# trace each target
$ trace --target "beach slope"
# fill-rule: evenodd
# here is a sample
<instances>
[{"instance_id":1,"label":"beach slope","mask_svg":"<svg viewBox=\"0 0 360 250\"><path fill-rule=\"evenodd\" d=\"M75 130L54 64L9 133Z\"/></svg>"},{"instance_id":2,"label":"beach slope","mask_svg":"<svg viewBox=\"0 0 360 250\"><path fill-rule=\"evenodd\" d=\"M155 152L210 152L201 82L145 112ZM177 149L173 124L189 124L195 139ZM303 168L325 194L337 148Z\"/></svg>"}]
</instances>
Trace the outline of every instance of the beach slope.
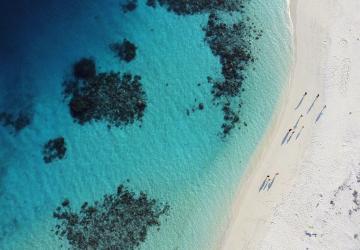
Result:
<instances>
[{"instance_id":1,"label":"beach slope","mask_svg":"<svg viewBox=\"0 0 360 250\"><path fill-rule=\"evenodd\" d=\"M358 194L360 190L360 134L360 71L356 70L360 65L360 24L360 1L354 0L292 0L289 4L294 35L294 62L288 86L284 89L272 122L257 151L251 160L250 165L241 182L236 200L233 207L232 219L219 247L221 249L302 249L306 248L325 249L354 249L360 245L360 198Z\"/></svg>"}]
</instances>

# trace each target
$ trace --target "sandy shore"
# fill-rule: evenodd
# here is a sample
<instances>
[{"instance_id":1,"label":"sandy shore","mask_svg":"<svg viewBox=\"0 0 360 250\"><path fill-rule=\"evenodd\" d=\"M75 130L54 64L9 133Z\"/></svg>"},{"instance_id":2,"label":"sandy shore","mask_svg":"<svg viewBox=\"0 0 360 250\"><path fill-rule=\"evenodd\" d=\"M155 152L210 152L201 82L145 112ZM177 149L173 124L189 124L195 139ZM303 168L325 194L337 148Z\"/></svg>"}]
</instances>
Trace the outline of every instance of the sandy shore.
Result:
<instances>
[{"instance_id":1,"label":"sandy shore","mask_svg":"<svg viewBox=\"0 0 360 250\"><path fill-rule=\"evenodd\" d=\"M285 89L270 127L253 158L247 171L242 180L234 207L231 223L221 242L220 249L355 249L360 247L360 193L360 150L360 69L360 31L360 0L291 0L290 11L294 29L295 59L289 83ZM272 179L276 177L270 188L259 190L267 175ZM295 131L290 140L284 138L290 128ZM301 104L297 107L305 91L307 93ZM294 126L302 114L300 120L294 130Z\"/></svg>"}]
</instances>

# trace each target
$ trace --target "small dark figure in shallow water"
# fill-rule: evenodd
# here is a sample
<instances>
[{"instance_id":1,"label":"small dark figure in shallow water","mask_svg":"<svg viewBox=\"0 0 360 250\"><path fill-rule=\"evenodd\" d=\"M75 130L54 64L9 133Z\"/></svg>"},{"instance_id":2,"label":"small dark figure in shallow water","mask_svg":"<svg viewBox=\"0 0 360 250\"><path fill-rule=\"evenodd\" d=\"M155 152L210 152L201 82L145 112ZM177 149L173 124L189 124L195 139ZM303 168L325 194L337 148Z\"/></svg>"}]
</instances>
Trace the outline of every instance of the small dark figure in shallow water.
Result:
<instances>
[{"instance_id":1,"label":"small dark figure in shallow water","mask_svg":"<svg viewBox=\"0 0 360 250\"><path fill-rule=\"evenodd\" d=\"M114 43L110 45L111 50L122 60L126 62L129 62L133 60L136 56L136 52L137 48L133 43L126 39L124 39L122 43Z\"/></svg>"},{"instance_id":2,"label":"small dark figure in shallow water","mask_svg":"<svg viewBox=\"0 0 360 250\"><path fill-rule=\"evenodd\" d=\"M50 163L57 159L60 160L64 158L66 151L67 150L65 142L64 137L57 137L57 138L49 140L44 146L43 149L43 159L46 164Z\"/></svg>"}]
</instances>

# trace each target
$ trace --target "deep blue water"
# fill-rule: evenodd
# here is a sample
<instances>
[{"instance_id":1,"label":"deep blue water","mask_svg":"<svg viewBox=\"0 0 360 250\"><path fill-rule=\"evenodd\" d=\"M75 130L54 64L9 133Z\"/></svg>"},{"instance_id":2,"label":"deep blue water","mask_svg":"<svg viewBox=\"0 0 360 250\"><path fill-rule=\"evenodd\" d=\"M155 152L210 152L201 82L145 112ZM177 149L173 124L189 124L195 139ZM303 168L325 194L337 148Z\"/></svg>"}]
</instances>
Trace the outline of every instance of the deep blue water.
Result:
<instances>
[{"instance_id":1,"label":"deep blue water","mask_svg":"<svg viewBox=\"0 0 360 250\"><path fill-rule=\"evenodd\" d=\"M50 231L55 222L51 215L55 208L65 198L69 198L77 207L84 201L93 201L116 189L117 185L130 179L129 187L136 192L144 191L154 198L170 204L171 210L168 220L162 223L160 231L151 231L147 240L141 247L145 249L209 249L221 237L235 190L246 163L266 128L281 88L287 77L290 54L289 35L286 22L285 1L277 0L270 4L255 0L249 6L249 14L264 31L264 37L253 44L257 59L253 66L256 70L249 70L248 79L244 84L245 91L241 98L245 104L240 113L248 125L234 131L225 141L219 137L219 129L223 121L221 110L212 104L211 87L206 81L207 77L221 77L221 65L204 40L202 28L207 22L207 15L179 16L160 8L148 8L141 0L136 11L124 14L121 9L121 2L113 0L101 1L48 1L2 0L0 6L0 110L12 113L29 112L32 118L31 124L16 134L9 127L0 127L0 249L59 249L61 242ZM75 61L84 56L94 58L101 71L113 70L141 75L148 102L143 122L108 130L104 121L81 125L74 123L62 94L62 82L71 75L71 67ZM63 135L67 143L67 152L64 159L46 165L42 159L42 148L46 140ZM109 49L109 45L125 38L133 41L138 48L136 59L128 63L120 62ZM206 109L186 115L186 109L190 109L199 101L203 102Z\"/></svg>"}]
</instances>

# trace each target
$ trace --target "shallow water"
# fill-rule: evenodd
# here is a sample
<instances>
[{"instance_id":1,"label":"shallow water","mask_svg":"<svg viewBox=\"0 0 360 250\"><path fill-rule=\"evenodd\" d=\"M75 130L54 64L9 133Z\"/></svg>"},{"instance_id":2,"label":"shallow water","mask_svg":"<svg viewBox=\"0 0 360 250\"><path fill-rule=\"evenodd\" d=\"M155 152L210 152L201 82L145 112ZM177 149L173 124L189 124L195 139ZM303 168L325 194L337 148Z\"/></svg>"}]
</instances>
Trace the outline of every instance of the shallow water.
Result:
<instances>
[{"instance_id":1,"label":"shallow water","mask_svg":"<svg viewBox=\"0 0 360 250\"><path fill-rule=\"evenodd\" d=\"M222 120L222 114L219 108L212 105L209 85L206 80L207 76L220 77L221 65L204 40L204 33L201 28L207 23L207 15L178 16L162 8L150 9L141 1L134 12L122 13L119 1L39 1L35 2L23 0L7 1L0 3L0 111L16 112L20 110L31 110L33 114L33 123L17 134L10 133L8 128L0 127L0 249L58 249L62 243L49 231L54 224L53 209L67 197L78 207L82 202L95 200L116 189L117 185L129 179L131 189L137 192L143 190L156 199L171 204L170 216L162 222L160 231L152 230L142 249L211 249L219 240L227 222L230 206L241 175L251 154L254 150L269 122L279 94L288 77L291 49L285 0L252 0L246 12L264 32L261 39L252 44L257 59L249 71L242 95L244 105L241 111L241 118L247 123L224 140L218 135ZM83 56L92 56L103 70L118 70L141 75L148 102L143 122L121 128L107 129L105 123L93 123L82 126L73 122L62 96L62 82L71 72L71 64ZM45 165L42 159L41 148L47 140L61 135L65 137L68 149L64 160ZM108 47L110 43L122 41L123 37L133 41L138 48L136 59L127 64L118 60ZM190 109L200 101L206 107L187 116L186 109Z\"/></svg>"}]
</instances>

